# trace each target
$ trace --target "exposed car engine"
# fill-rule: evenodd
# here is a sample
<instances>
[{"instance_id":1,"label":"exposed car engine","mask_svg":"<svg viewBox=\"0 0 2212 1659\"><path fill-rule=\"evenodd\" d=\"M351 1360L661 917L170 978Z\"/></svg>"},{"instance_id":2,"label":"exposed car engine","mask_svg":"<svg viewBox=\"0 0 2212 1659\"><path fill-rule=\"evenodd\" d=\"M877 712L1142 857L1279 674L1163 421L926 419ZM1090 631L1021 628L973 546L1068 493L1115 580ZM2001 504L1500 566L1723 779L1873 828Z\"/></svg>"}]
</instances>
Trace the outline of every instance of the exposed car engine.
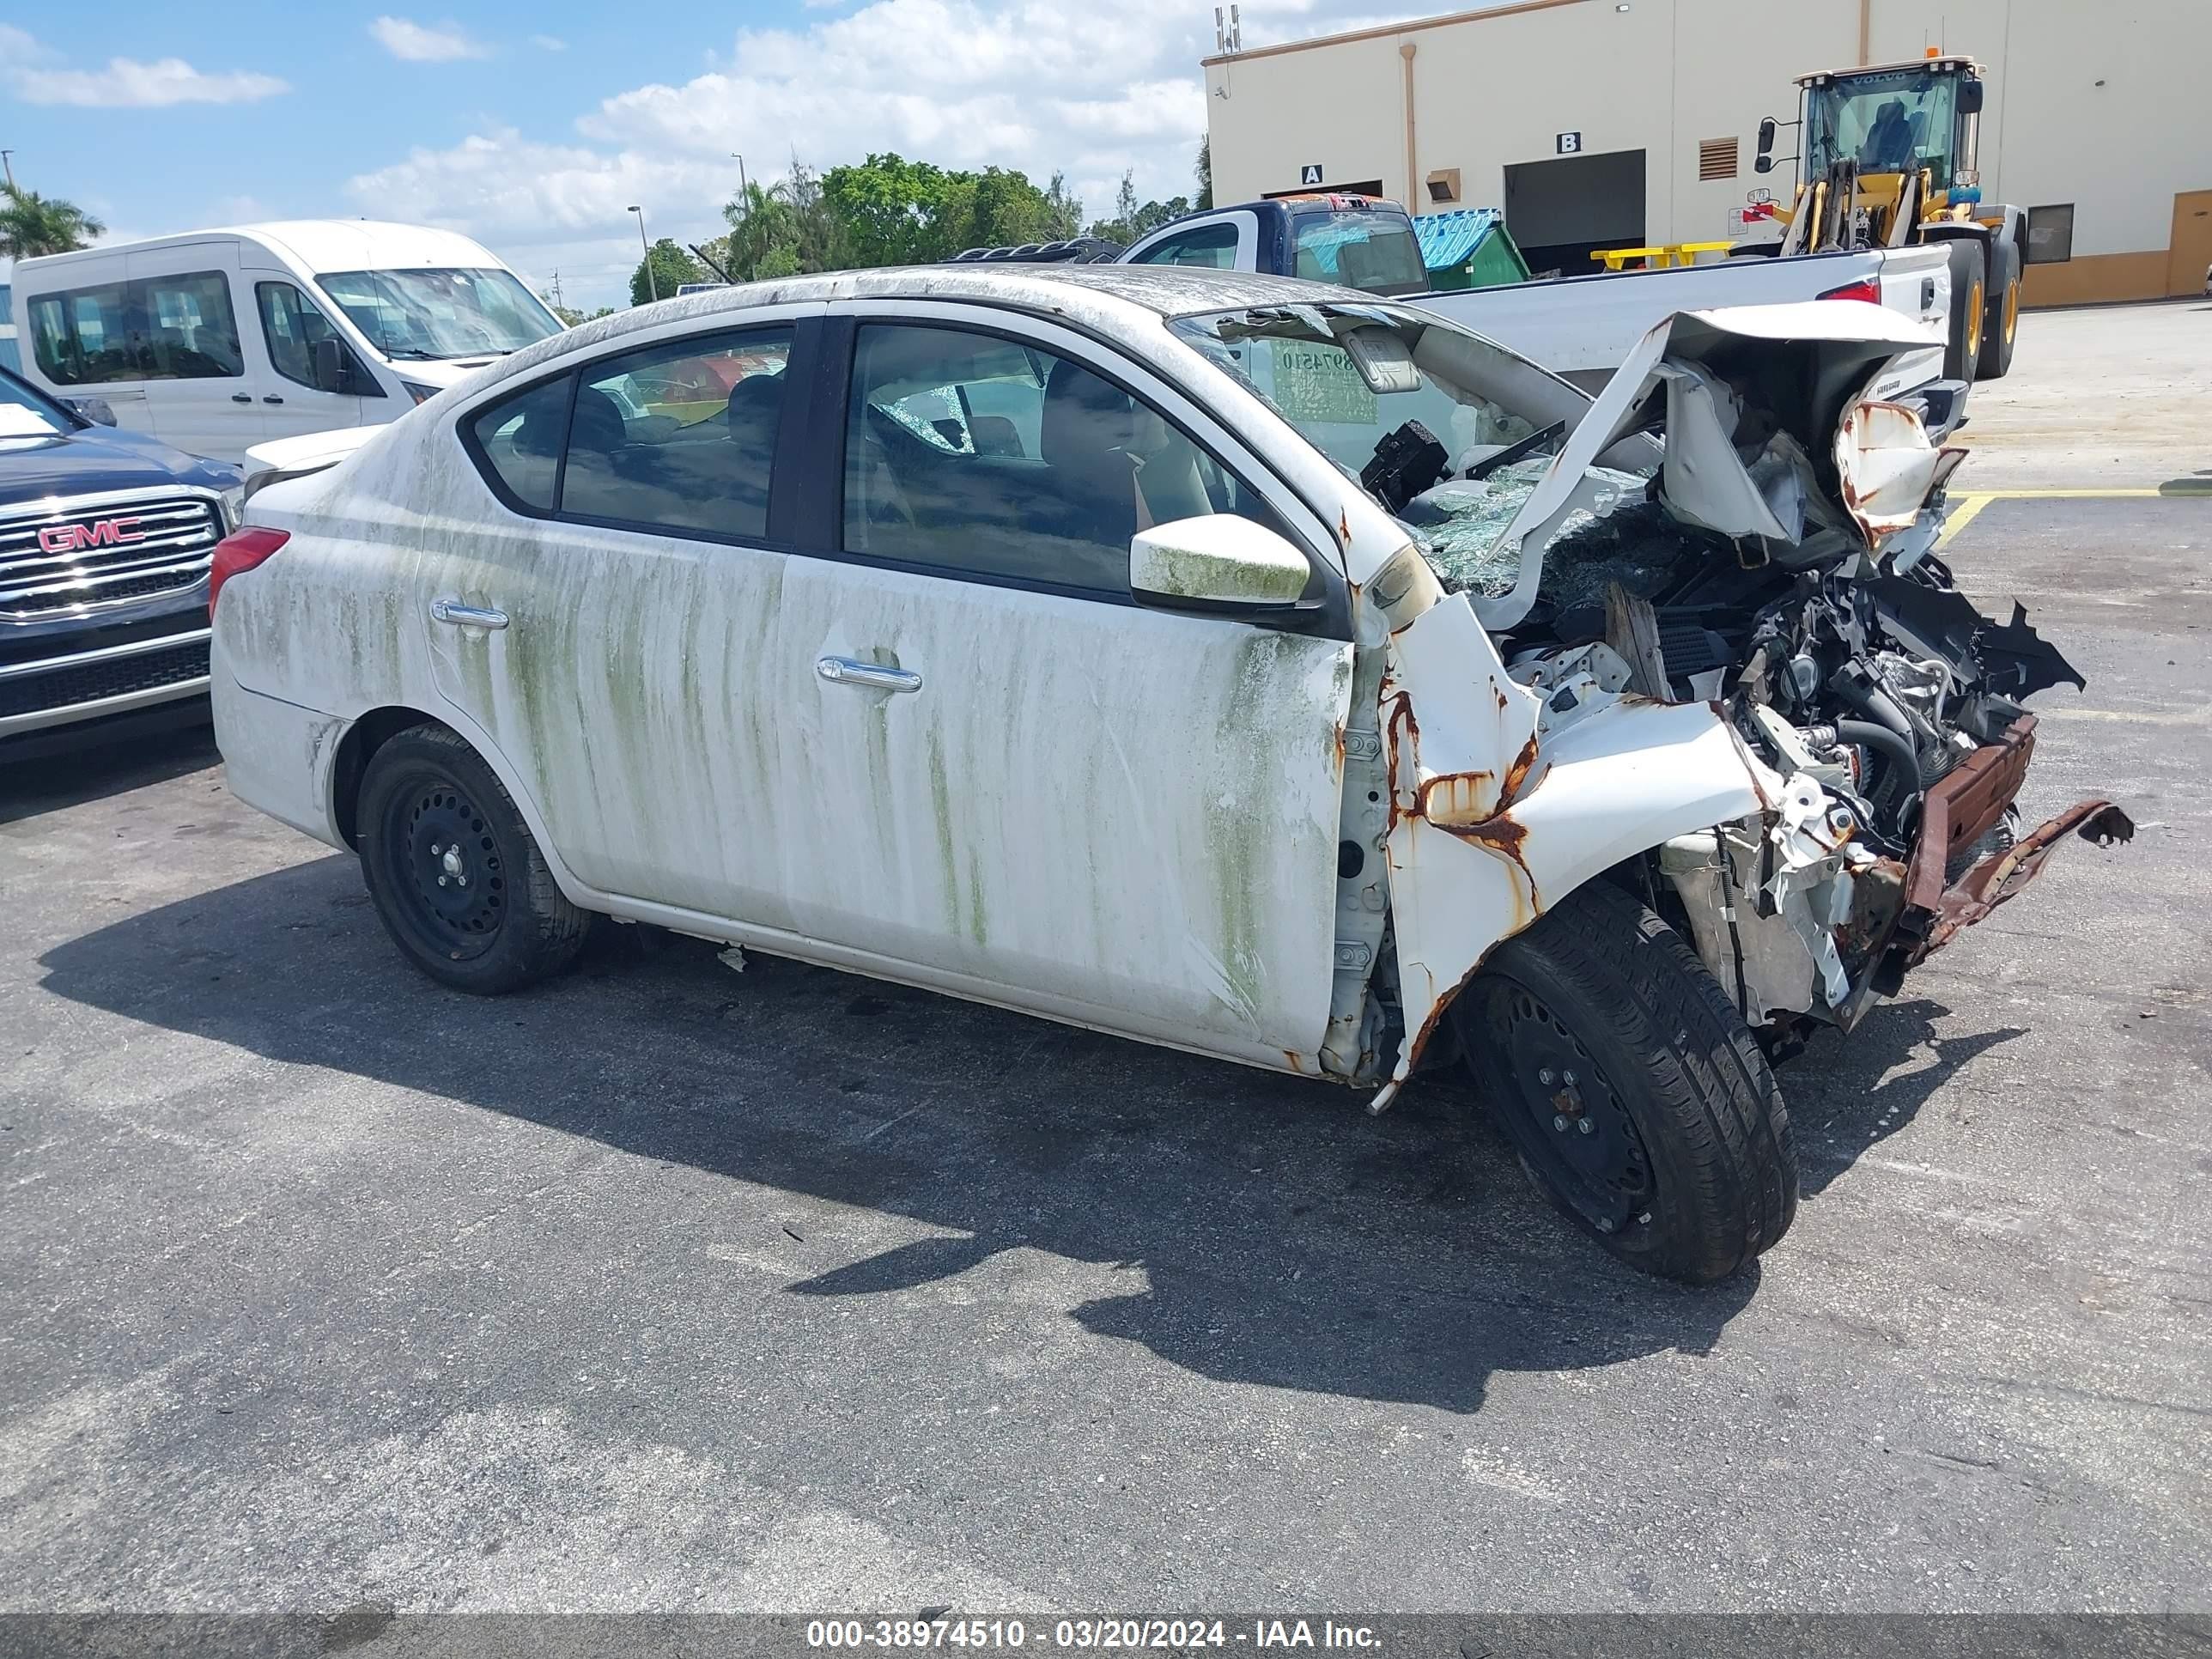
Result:
<instances>
[{"instance_id":1,"label":"exposed car engine","mask_svg":"<svg viewBox=\"0 0 2212 1659\"><path fill-rule=\"evenodd\" d=\"M2016 837L2014 797L2032 750L2034 723L2022 700L2063 680L2082 687L2082 677L2015 611L2002 626L1974 608L1933 553L1873 556L1858 538L1823 531L1773 556L1756 539L1741 543L1682 522L1650 499L1582 524L1550 544L1539 601L1504 648L1516 679L1549 688L1570 665L1663 701L1711 702L1722 709L1748 753L1782 781L1772 824L1755 819L1670 841L1658 854L1652 896L1685 927L1748 1023L1778 1046L1804 1017L1847 1026L1943 937L1942 898L1985 860L1999 863ZM2094 838L2125 838L2133 829L2114 808L2073 827Z\"/></svg>"}]
</instances>

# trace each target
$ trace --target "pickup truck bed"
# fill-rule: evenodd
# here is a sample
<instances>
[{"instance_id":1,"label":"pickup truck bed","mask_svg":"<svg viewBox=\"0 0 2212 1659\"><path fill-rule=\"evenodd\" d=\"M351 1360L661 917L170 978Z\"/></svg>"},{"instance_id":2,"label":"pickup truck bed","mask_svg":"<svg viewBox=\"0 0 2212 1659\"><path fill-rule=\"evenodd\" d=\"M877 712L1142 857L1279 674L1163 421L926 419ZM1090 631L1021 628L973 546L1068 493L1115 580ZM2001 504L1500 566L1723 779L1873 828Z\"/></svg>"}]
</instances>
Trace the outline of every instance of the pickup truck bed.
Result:
<instances>
[{"instance_id":1,"label":"pickup truck bed","mask_svg":"<svg viewBox=\"0 0 2212 1659\"><path fill-rule=\"evenodd\" d=\"M1877 397L1940 376L1950 303L1947 253L1940 246L1869 252L1844 252L1786 260L1754 257L1661 270L1632 270L1413 296L1408 300L1529 356L1589 391L1597 390L1650 327L1674 313L1804 301L1871 281L1879 283L1881 304L1924 331L1933 356L1904 358L1894 388L1876 388Z\"/></svg>"}]
</instances>

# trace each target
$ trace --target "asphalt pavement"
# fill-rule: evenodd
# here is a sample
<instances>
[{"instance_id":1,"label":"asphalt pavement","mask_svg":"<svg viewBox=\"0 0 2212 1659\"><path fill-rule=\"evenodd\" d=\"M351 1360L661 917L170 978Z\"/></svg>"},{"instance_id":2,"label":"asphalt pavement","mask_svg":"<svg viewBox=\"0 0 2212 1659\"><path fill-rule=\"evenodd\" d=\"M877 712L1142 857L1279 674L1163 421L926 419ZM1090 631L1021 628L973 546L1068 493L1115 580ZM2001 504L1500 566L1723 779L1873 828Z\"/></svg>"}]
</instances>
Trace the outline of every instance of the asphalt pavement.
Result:
<instances>
[{"instance_id":1,"label":"asphalt pavement","mask_svg":"<svg viewBox=\"0 0 2212 1659\"><path fill-rule=\"evenodd\" d=\"M2018 597L2091 680L2046 694L2029 811L2110 793L2142 826L2131 848L2068 847L2031 892L1937 957L1850 1040L1824 1036L1784 1071L1807 1192L1795 1230L1754 1271L1713 1291L1686 1291L1621 1269L1557 1223L1460 1087L1425 1082L1377 1120L1349 1094L754 955L739 974L697 942L619 928L556 983L495 1002L444 994L404 967L365 900L357 868L234 802L204 738L0 770L0 1611L308 1612L372 1632L389 1610L1330 1608L1520 1611L2212 1611L2212 1099L2211 501L1996 500L1948 550L1978 599Z\"/></svg>"}]
</instances>

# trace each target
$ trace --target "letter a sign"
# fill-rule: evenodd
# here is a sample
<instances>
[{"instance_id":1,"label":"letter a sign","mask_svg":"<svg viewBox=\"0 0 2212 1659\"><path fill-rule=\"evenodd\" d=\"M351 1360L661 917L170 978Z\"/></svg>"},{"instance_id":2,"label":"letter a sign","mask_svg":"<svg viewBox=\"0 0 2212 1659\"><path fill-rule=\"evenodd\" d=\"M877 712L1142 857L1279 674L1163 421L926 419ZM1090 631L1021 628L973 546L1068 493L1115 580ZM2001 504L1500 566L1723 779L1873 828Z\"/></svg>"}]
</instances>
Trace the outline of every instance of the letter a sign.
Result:
<instances>
[{"instance_id":1,"label":"letter a sign","mask_svg":"<svg viewBox=\"0 0 2212 1659\"><path fill-rule=\"evenodd\" d=\"M1324 177L1324 168L1322 163L1304 164L1300 169L1300 183L1302 186L1316 186L1322 184Z\"/></svg>"}]
</instances>

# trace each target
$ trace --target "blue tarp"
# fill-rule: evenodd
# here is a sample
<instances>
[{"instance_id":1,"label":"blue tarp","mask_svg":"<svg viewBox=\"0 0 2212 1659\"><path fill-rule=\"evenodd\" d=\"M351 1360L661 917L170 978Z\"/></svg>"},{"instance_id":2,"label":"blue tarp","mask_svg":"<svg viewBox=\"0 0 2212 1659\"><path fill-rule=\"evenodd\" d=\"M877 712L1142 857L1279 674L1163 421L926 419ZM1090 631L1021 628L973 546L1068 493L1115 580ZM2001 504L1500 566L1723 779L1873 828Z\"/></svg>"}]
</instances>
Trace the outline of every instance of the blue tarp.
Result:
<instances>
[{"instance_id":1,"label":"blue tarp","mask_svg":"<svg viewBox=\"0 0 2212 1659\"><path fill-rule=\"evenodd\" d=\"M1446 270L1466 262L1492 228L1503 222L1499 210L1481 208L1418 216L1413 221L1425 268L1431 270Z\"/></svg>"}]
</instances>

